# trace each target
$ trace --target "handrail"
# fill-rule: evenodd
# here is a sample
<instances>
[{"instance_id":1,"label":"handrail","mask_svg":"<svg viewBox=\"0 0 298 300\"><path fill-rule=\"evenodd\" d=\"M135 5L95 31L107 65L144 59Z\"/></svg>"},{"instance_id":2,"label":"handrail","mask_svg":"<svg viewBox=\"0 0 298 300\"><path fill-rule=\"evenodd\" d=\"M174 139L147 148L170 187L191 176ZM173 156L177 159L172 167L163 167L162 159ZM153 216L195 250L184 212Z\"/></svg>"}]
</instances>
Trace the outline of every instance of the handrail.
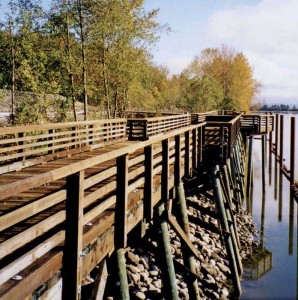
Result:
<instances>
[{"instance_id":1,"label":"handrail","mask_svg":"<svg viewBox=\"0 0 298 300\"><path fill-rule=\"evenodd\" d=\"M53 159L53 155L59 156L68 155L72 152L84 151L104 146L117 141L126 139L126 119L114 119L112 120L104 120L75 122L40 125L36 125L9 127L0 128L0 165L0 174L16 170L34 164Z\"/></svg>"},{"instance_id":2,"label":"handrail","mask_svg":"<svg viewBox=\"0 0 298 300\"><path fill-rule=\"evenodd\" d=\"M207 162L213 161L215 163L225 163L227 159L231 157L233 152L233 149L240 131L240 125L241 115L222 115L218 116L206 116L206 125L204 126L203 137L204 156Z\"/></svg>"},{"instance_id":3,"label":"handrail","mask_svg":"<svg viewBox=\"0 0 298 300\"><path fill-rule=\"evenodd\" d=\"M218 111L214 110L215 111L211 111L200 113L191 113L191 120L192 124L198 124L205 121L207 116L214 115L218 115Z\"/></svg>"},{"instance_id":4,"label":"handrail","mask_svg":"<svg viewBox=\"0 0 298 300\"><path fill-rule=\"evenodd\" d=\"M179 128L190 125L191 123L190 114L184 114L182 115L166 116L162 117L144 118L131 118L127 120L127 134L129 140L145 140L150 138L155 135Z\"/></svg>"},{"instance_id":5,"label":"handrail","mask_svg":"<svg viewBox=\"0 0 298 300\"><path fill-rule=\"evenodd\" d=\"M274 115L264 114L258 113L255 113L251 114L243 114L241 118L241 128L245 130L249 130L253 133L255 134L259 134L266 133L274 131Z\"/></svg>"}]
</instances>

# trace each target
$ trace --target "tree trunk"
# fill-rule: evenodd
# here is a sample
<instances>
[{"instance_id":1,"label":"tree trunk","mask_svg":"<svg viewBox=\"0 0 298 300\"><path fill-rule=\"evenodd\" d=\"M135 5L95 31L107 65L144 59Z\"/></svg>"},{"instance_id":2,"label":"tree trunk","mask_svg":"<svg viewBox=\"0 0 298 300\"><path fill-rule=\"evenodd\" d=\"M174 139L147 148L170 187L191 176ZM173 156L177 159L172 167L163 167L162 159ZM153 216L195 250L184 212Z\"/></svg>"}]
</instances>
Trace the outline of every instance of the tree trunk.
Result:
<instances>
[{"instance_id":1,"label":"tree trunk","mask_svg":"<svg viewBox=\"0 0 298 300\"><path fill-rule=\"evenodd\" d=\"M116 90L114 94L114 117L113 115L114 119L117 117L118 105L118 86L117 84Z\"/></svg>"},{"instance_id":2,"label":"tree trunk","mask_svg":"<svg viewBox=\"0 0 298 300\"><path fill-rule=\"evenodd\" d=\"M11 120L12 125L14 125L15 107L15 47L13 38L12 25L10 27L11 49L11 60L12 64L11 75L11 117L10 122Z\"/></svg>"},{"instance_id":3,"label":"tree trunk","mask_svg":"<svg viewBox=\"0 0 298 300\"><path fill-rule=\"evenodd\" d=\"M103 44L104 42L103 48L103 52L102 63L103 71L104 89L104 93L106 101L106 106L107 118L110 119L111 117L111 113L110 104L108 88L108 83L106 71L106 55L105 40L103 36Z\"/></svg>"},{"instance_id":4,"label":"tree trunk","mask_svg":"<svg viewBox=\"0 0 298 300\"><path fill-rule=\"evenodd\" d=\"M87 85L87 79L86 60L86 47L85 42L84 23L84 19L82 11L83 4L83 0L78 0L79 23L80 30L81 46L81 54L83 66L83 70L82 74L83 78L83 85L84 105L84 120L87 120L88 116L88 104Z\"/></svg>"},{"instance_id":5,"label":"tree trunk","mask_svg":"<svg viewBox=\"0 0 298 300\"><path fill-rule=\"evenodd\" d=\"M76 99L74 89L74 78L72 70L71 59L72 54L71 52L70 43L69 24L69 20L68 11L66 17L67 35L67 47L68 61L68 65L69 81L71 89L71 94L72 104L73 110L74 120L77 121L77 117L75 105Z\"/></svg>"}]
</instances>

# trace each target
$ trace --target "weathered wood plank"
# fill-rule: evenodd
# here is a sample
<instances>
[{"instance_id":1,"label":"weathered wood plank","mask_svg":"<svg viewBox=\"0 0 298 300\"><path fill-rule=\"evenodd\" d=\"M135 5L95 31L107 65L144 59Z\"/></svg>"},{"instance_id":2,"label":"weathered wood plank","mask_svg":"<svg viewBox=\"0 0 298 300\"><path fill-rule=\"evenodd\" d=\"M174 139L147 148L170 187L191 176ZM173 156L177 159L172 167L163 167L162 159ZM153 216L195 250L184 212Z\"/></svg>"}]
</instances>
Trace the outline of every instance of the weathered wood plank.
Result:
<instances>
[{"instance_id":1,"label":"weathered wood plank","mask_svg":"<svg viewBox=\"0 0 298 300\"><path fill-rule=\"evenodd\" d=\"M25 219L52 206L57 204L66 199L66 192L65 190L61 190L51 195L45 197L35 202L29 204L22 207L17 210L11 212L4 215L0 216L0 231L4 230Z\"/></svg>"},{"instance_id":2,"label":"weathered wood plank","mask_svg":"<svg viewBox=\"0 0 298 300\"><path fill-rule=\"evenodd\" d=\"M49 217L33 226L5 241L0 244L0 259L26 244L45 233L47 231L53 228L58 224L62 223L65 219L65 211L62 210Z\"/></svg>"},{"instance_id":3,"label":"weathered wood plank","mask_svg":"<svg viewBox=\"0 0 298 300\"><path fill-rule=\"evenodd\" d=\"M19 258L15 260L7 266L1 269L0 272L0 285L1 285L18 273L23 270L38 259L58 245L64 240L64 231L60 231L30 251Z\"/></svg>"}]
</instances>

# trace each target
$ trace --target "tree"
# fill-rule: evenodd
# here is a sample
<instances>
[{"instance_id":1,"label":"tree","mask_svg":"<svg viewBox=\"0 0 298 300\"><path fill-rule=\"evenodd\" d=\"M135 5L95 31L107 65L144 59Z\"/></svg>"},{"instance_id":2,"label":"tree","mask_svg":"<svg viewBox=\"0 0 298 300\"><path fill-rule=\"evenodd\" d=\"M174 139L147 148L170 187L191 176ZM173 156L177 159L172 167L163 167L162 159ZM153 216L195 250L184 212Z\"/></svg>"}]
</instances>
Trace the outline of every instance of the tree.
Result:
<instances>
[{"instance_id":1,"label":"tree","mask_svg":"<svg viewBox=\"0 0 298 300\"><path fill-rule=\"evenodd\" d=\"M187 69L190 78L203 78L203 76L218 83L223 93L223 97L219 106L223 109L233 109L245 111L250 109L253 102L258 92L260 85L253 77L253 70L244 54L236 52L236 50L223 45L221 49L215 48L209 48L202 51L200 56L196 57Z\"/></svg>"},{"instance_id":2,"label":"tree","mask_svg":"<svg viewBox=\"0 0 298 300\"><path fill-rule=\"evenodd\" d=\"M182 96L187 105L187 110L194 112L203 112L212 110L216 110L220 108L220 105L223 98L223 92L220 85L217 81L210 77L203 75L202 77L198 77L190 78L186 84L183 90Z\"/></svg>"}]
</instances>

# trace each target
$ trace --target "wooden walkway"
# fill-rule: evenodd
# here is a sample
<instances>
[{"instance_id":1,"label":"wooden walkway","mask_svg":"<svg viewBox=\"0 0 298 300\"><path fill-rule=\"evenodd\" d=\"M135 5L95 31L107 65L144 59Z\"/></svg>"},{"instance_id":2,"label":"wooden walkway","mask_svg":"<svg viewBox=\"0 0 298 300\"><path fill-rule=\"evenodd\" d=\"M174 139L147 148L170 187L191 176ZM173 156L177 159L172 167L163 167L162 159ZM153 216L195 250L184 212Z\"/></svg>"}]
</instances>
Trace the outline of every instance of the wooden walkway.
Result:
<instances>
[{"instance_id":1,"label":"wooden walkway","mask_svg":"<svg viewBox=\"0 0 298 300\"><path fill-rule=\"evenodd\" d=\"M198 169L204 160L206 162L215 157L216 164L222 163L230 157L236 138L242 126L241 122L251 122L253 134L272 131L274 122L269 115L245 120L242 115L222 116L213 116L213 111L209 116L197 117L186 115L130 120L121 119L7 128L0 128L1 141L0 160L0 299L24 299L31 296L41 285L46 285L47 291L41 299L49 299L61 289L61 269L64 280L63 289L68 290L71 300L76 298L82 281L103 259L115 250L127 247L127 234L140 223L147 223L153 218L153 209L160 201L169 199L171 189L179 184L181 178L190 176L192 171ZM265 123L259 119L265 118Z\"/></svg>"}]
</instances>

